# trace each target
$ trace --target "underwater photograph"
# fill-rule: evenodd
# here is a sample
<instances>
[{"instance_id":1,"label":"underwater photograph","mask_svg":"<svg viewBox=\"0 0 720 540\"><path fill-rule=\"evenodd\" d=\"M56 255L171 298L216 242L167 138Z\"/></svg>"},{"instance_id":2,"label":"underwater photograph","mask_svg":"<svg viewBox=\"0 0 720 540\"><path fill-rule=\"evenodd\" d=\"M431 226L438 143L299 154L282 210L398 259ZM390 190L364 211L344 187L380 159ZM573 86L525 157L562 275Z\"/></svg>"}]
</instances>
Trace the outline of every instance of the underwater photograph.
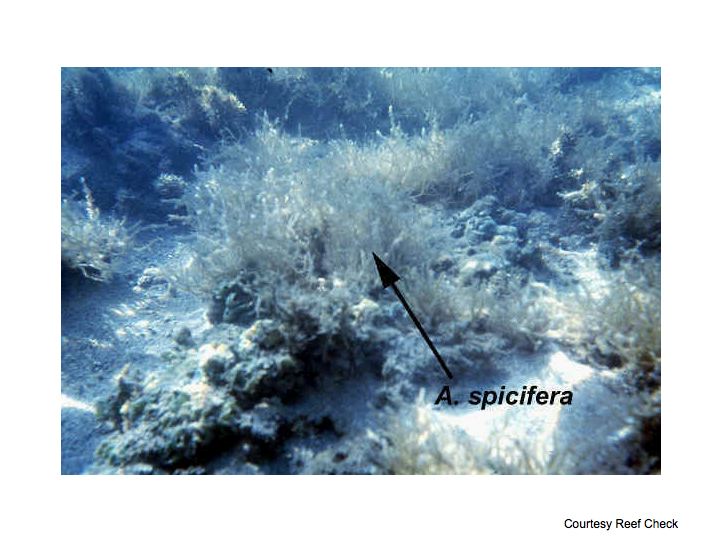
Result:
<instances>
[{"instance_id":1,"label":"underwater photograph","mask_svg":"<svg viewBox=\"0 0 720 540\"><path fill-rule=\"evenodd\" d=\"M648 475L661 473L661 69L655 68L61 68L61 474L326 475Z\"/></svg>"}]
</instances>

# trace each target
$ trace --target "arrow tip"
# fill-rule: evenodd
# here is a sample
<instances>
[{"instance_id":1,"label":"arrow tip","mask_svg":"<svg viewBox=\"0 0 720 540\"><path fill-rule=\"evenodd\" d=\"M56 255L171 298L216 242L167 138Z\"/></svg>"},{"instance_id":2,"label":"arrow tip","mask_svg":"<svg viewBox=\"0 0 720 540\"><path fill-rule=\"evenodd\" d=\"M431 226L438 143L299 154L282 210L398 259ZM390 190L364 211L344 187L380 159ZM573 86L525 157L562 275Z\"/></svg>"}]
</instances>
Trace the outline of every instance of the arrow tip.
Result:
<instances>
[{"instance_id":1,"label":"arrow tip","mask_svg":"<svg viewBox=\"0 0 720 540\"><path fill-rule=\"evenodd\" d=\"M384 262L373 252L372 254L384 289L391 285L400 280L400 277Z\"/></svg>"}]
</instances>

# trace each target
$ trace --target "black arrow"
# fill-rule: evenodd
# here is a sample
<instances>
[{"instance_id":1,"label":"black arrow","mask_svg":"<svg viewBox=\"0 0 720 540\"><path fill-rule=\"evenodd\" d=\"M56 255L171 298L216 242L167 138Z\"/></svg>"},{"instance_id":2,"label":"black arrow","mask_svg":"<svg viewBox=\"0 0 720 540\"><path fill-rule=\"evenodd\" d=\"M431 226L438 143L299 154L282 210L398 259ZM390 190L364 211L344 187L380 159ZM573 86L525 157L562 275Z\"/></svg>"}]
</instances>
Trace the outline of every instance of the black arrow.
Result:
<instances>
[{"instance_id":1,"label":"black arrow","mask_svg":"<svg viewBox=\"0 0 720 540\"><path fill-rule=\"evenodd\" d=\"M373 252L375 263L384 289L390 285L400 301L438 361L441 367L449 379L454 378L445 362L435 347L430 338L415 315L407 302L395 284L400 278L394 271Z\"/></svg>"}]
</instances>

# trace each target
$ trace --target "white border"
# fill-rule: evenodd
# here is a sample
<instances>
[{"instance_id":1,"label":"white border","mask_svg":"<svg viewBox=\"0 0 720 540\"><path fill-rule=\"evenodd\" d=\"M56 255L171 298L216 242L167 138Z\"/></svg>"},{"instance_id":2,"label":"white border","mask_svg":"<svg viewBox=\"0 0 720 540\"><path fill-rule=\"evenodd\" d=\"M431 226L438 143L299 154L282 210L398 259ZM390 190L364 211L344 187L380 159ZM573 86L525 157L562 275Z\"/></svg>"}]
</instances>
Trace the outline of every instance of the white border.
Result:
<instances>
[{"instance_id":1,"label":"white border","mask_svg":"<svg viewBox=\"0 0 720 540\"><path fill-rule=\"evenodd\" d=\"M695 2L685 2L676 10L665 10L655 2L504 2L503 7L476 2L391 3L364 0L356 3L324 2L277 3L262 9L234 2L70 2L2 8L2 48L5 57L2 87L3 187L2 206L4 259L2 279L5 303L2 409L3 519L0 525L3 537L142 538L190 538L310 536L314 538L424 538L477 537L499 532L510 538L526 534L563 534L562 520L649 516L679 518L683 538L693 538L709 528L715 476L714 383L717 379L717 228L716 105L713 56L714 18ZM662 65L663 117L663 428L662 475L658 477L610 477L252 478L248 477L158 478L60 477L59 472L59 189L59 67L77 65L381 65Z\"/></svg>"}]
</instances>

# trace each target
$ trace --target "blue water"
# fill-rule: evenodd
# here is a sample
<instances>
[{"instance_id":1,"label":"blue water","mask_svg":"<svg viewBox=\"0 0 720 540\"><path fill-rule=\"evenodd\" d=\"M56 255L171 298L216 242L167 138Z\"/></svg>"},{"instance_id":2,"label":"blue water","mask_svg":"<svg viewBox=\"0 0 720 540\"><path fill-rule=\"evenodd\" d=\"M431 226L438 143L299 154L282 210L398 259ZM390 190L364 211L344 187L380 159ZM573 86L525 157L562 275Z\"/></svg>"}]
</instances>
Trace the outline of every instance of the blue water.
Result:
<instances>
[{"instance_id":1,"label":"blue water","mask_svg":"<svg viewBox=\"0 0 720 540\"><path fill-rule=\"evenodd\" d=\"M660 70L653 68L442 69L274 68L62 69L62 317L62 473L154 473L247 474L262 473L374 474L446 472L648 474L660 471ZM375 252L401 276L400 287L464 391L537 381L575 392L572 406L481 414L432 405L446 378L394 294L381 288L371 254ZM442 460L428 447L449 440L464 441L455 459ZM513 445L498 431L505 418L514 418ZM512 446L539 457L522 460Z\"/></svg>"}]
</instances>

